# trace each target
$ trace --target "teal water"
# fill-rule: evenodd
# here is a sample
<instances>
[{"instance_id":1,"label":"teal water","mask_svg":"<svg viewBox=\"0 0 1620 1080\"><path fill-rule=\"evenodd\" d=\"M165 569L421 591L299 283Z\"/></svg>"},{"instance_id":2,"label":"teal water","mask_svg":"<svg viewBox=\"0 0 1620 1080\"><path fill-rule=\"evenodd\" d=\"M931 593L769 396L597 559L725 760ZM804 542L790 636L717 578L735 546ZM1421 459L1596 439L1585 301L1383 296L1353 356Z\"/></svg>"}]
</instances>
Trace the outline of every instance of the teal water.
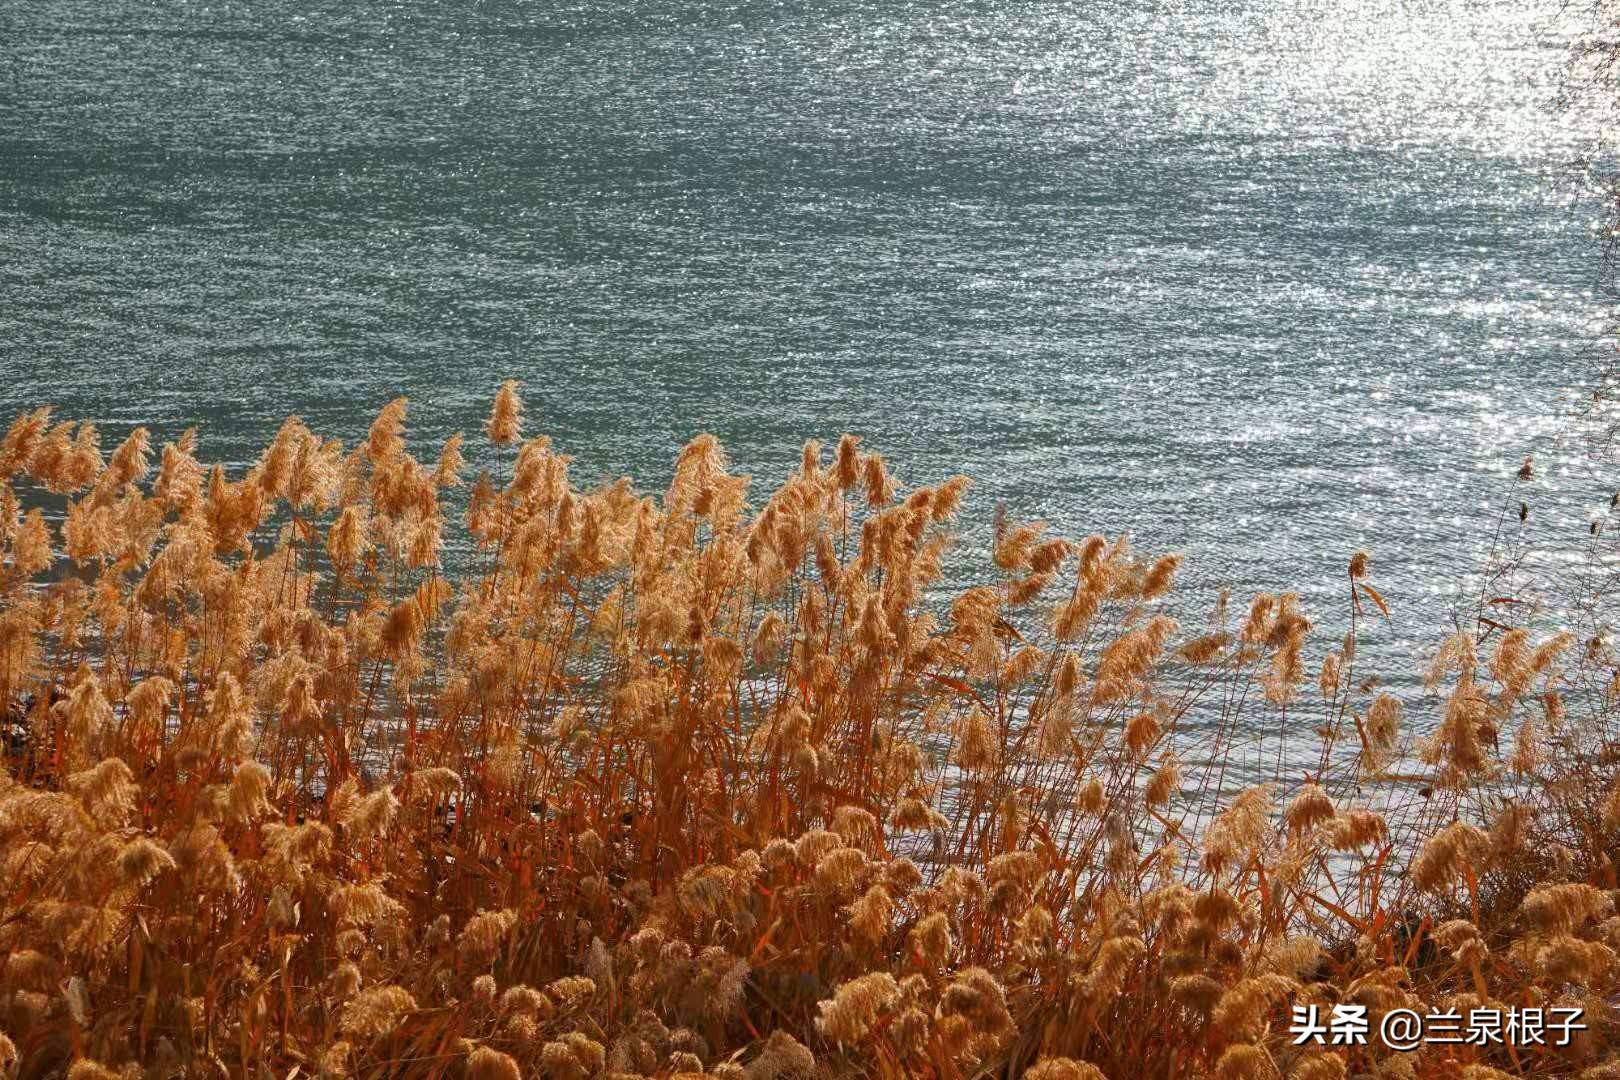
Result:
<instances>
[{"instance_id":1,"label":"teal water","mask_svg":"<svg viewBox=\"0 0 1620 1080\"><path fill-rule=\"evenodd\" d=\"M625 473L661 490L678 446L708 429L762 482L787 472L803 439L855 431L892 458L902 482L974 475L967 547L981 545L995 503L1073 534L1129 530L1144 549L1186 551L1194 585L1299 589L1335 617L1346 556L1365 545L1398 616L1390 638L1424 639L1447 621L1446 599L1481 553L1518 461L1559 429L1560 396L1595 359L1597 259L1570 169L1587 136L1576 119L1548 114L1568 46L1555 4L1482 0L1192 2L594 0L590 3L343 0L10 0L0 7L0 413L48 402L117 433L140 421L166 437L199 423L205 456L244 462L291 411L325 433L355 438L384 400L407 393L421 443L478 425L500 378L523 378L536 428L552 434L586 481ZM1531 524L1572 529L1585 502L1608 500L1587 474L1549 458L1536 495L1575 509Z\"/></svg>"}]
</instances>

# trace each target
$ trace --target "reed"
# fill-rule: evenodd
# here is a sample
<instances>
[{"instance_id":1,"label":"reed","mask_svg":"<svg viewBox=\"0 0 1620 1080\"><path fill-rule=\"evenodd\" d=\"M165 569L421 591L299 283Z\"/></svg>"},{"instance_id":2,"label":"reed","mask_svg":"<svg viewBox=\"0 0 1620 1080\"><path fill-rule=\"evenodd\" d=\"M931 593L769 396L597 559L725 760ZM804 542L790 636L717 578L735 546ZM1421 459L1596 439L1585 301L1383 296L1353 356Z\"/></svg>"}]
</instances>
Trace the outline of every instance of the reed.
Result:
<instances>
[{"instance_id":1,"label":"reed","mask_svg":"<svg viewBox=\"0 0 1620 1080\"><path fill-rule=\"evenodd\" d=\"M1620 826L1614 708L1620 661L1602 640L1492 626L1442 642L1427 663L1430 695L1403 705L1357 667L1358 641L1388 612L1365 552L1347 560L1345 626L1324 634L1292 594L1257 596L1235 616L1223 596L1206 620L1175 590L1181 559L1138 554L1125 539L1051 537L1040 523L1001 523L979 585L952 590L943 569L967 480L908 486L850 435L829 455L813 441L776 491L756 497L709 435L682 449L661 499L619 482L581 491L550 439L525 435L520 387L504 384L477 448L454 438L426 463L408 449L405 401L391 402L352 449L290 418L244 475L201 463L194 432L156 449L141 428L104 455L95 427L29 412L0 439L0 699L6 705L0 815L0 1079L199 1076L973 1077L1617 1075L1615 863ZM1581 1005L1590 1028L1569 1045L1295 1046L1287 1031L1293 1006L1342 1002L1386 1010ZM490 467L466 483L468 451Z\"/></svg>"}]
</instances>

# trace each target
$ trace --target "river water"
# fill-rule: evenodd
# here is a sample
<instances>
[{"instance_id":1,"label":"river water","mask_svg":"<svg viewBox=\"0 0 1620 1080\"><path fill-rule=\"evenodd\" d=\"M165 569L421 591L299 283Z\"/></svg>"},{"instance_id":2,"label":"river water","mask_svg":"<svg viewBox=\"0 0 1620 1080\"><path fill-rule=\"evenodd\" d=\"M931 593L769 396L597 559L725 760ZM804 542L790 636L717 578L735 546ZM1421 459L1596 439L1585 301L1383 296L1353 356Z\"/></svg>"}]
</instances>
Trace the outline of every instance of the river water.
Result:
<instances>
[{"instance_id":1,"label":"river water","mask_svg":"<svg viewBox=\"0 0 1620 1080\"><path fill-rule=\"evenodd\" d=\"M1299 588L1327 623L1341 618L1344 559L1365 546L1396 616L1375 645L1407 678L1412 648L1447 625L1456 591L1483 553L1524 452L1541 452L1531 529L1572 536L1610 493L1589 470L1548 451L1569 388L1579 388L1598 352L1597 260L1572 164L1588 141L1581 120L1550 111L1568 47L1555 3L1501 2L902 0L684 0L535 3L510 0L7 0L0 26L0 413L49 402L116 435L141 421L165 438L198 423L205 457L248 461L286 413L352 440L386 399L409 394L422 450L454 429L476 430L499 379L522 378L536 429L551 433L586 482L626 474L659 491L683 442L711 430L762 484L787 472L805 438L860 432L907 483L975 476L958 574L972 574L996 504L1070 534L1129 530L1142 549L1185 552L1192 591Z\"/></svg>"}]
</instances>

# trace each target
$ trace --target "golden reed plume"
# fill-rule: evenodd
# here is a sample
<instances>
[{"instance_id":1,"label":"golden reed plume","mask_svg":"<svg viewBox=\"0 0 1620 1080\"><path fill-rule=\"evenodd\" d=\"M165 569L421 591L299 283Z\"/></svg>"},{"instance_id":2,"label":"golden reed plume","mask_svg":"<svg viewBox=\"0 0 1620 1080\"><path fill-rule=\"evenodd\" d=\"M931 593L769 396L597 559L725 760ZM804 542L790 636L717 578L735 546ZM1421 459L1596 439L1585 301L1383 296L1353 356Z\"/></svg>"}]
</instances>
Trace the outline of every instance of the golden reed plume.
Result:
<instances>
[{"instance_id":1,"label":"golden reed plume","mask_svg":"<svg viewBox=\"0 0 1620 1080\"><path fill-rule=\"evenodd\" d=\"M155 450L141 428L104 456L95 426L26 413L0 438L0 1079L227 1076L666 1077L1366 1077L1617 1076L1615 857L1620 825L1612 723L1616 659L1601 643L1519 629L1455 634L1428 665L1429 697L1403 703L1357 666L1357 643L1386 610L1365 552L1349 560L1349 628L1307 664L1315 626L1294 594L1262 595L1232 619L1224 595L1206 620L1175 592L1181 558L1140 556L1123 537L1056 538L1042 524L999 521L989 563L952 590L942 568L968 481L910 487L855 437L805 446L797 470L761 499L709 435L682 449L661 499L622 481L581 491L549 438L525 437L520 387L504 383L476 448L452 437L426 464L411 453L405 400L391 402L352 449L290 418L245 474L202 463L193 431ZM1417 1047L1290 1037L1299 1011L1354 1007L1376 1031L1396 1011L1584 1010L1568 1040L1437 1042ZM490 466L464 484L468 455Z\"/></svg>"}]
</instances>

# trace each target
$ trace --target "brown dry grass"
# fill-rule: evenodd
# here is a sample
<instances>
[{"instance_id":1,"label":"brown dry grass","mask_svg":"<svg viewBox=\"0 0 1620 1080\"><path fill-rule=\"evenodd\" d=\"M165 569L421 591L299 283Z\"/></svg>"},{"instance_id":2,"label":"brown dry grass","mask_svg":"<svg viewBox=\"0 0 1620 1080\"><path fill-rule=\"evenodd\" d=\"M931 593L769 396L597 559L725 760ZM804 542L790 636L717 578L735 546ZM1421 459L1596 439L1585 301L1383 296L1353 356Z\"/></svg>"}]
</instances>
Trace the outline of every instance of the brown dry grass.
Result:
<instances>
[{"instance_id":1,"label":"brown dry grass","mask_svg":"<svg viewBox=\"0 0 1620 1080\"><path fill-rule=\"evenodd\" d=\"M992 582L941 599L943 560L966 480L908 489L849 436L828 456L814 444L778 490L754 503L710 436L687 445L661 500L621 483L580 492L548 439L523 437L522 401L508 383L485 428L496 472L462 488L460 438L425 465L406 450L403 401L385 407L362 444L349 450L290 419L245 476L200 465L191 435L152 453L141 429L104 458L93 426L24 415L0 442L0 699L7 707L0 811L0 1077L205 1076L929 1076L1367 1076L1620 1075L1611 1053L1617 973L1614 656L1602 641L1495 628L1445 641L1432 659L1424 717L1378 690L1356 663L1357 641L1384 606L1360 554L1347 567L1347 634L1316 632L1294 596L1265 596L1186 628L1172 618L1178 559L1140 557L1122 540L1052 538L1038 524L997 527ZM1592 1029L1570 1047L1297 1048L1286 1034L1292 1004L1337 1000L1372 1009L1583 1003ZM464 529L475 549L467 572L446 578L439 554L449 528Z\"/></svg>"}]
</instances>

